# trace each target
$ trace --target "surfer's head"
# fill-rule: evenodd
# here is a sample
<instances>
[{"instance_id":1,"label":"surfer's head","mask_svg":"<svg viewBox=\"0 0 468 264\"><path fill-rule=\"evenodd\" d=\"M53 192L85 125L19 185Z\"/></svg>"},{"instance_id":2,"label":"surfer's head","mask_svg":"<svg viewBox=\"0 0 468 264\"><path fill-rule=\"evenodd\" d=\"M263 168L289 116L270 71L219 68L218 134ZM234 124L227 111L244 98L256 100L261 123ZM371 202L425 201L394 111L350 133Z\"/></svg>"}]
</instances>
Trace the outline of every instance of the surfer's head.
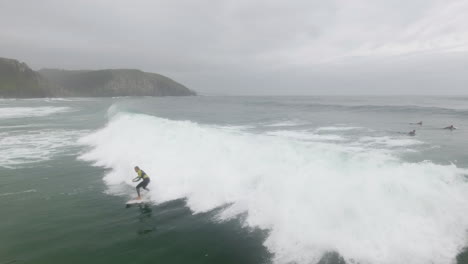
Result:
<instances>
[{"instance_id":1,"label":"surfer's head","mask_svg":"<svg viewBox=\"0 0 468 264\"><path fill-rule=\"evenodd\" d=\"M138 172L139 171L139 167L137 166L134 167L135 172Z\"/></svg>"}]
</instances>

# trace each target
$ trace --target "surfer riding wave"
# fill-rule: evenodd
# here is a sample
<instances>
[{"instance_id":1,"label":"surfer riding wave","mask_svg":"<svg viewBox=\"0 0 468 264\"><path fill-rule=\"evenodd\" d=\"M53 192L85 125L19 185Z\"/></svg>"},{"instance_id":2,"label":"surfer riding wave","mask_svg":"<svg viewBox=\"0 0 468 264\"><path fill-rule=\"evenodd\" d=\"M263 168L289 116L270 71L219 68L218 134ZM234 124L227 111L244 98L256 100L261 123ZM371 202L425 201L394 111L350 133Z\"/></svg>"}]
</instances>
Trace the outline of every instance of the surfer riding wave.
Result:
<instances>
[{"instance_id":1,"label":"surfer riding wave","mask_svg":"<svg viewBox=\"0 0 468 264\"><path fill-rule=\"evenodd\" d=\"M139 182L137 181L144 180L136 186L136 190L138 195L138 200L141 200L140 189L141 188L145 189L147 192L150 189L146 188L150 181L150 179L148 175L142 170L137 166L136 165L134 169L138 176L131 181L135 182Z\"/></svg>"}]
</instances>

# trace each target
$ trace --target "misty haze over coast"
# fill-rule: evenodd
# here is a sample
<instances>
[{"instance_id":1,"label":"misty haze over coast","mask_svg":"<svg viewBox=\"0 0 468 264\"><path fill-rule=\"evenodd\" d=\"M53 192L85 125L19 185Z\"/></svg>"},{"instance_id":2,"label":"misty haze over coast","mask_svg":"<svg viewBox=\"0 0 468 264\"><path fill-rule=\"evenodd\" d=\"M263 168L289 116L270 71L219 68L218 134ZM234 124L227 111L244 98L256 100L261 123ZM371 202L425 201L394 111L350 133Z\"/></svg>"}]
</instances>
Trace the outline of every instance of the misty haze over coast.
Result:
<instances>
[{"instance_id":1,"label":"misty haze over coast","mask_svg":"<svg viewBox=\"0 0 468 264\"><path fill-rule=\"evenodd\" d=\"M468 1L406 1L346 1L342 0L324 1L299 0L295 1L121 1L60 1L56 0L34 1L0 1L0 56L15 58L26 62L36 70L43 67L72 69L133 68L164 74L203 94L262 95L360 95L364 94L383 95L408 94L435 95L448 95L467 94L468 70Z\"/></svg>"}]
</instances>

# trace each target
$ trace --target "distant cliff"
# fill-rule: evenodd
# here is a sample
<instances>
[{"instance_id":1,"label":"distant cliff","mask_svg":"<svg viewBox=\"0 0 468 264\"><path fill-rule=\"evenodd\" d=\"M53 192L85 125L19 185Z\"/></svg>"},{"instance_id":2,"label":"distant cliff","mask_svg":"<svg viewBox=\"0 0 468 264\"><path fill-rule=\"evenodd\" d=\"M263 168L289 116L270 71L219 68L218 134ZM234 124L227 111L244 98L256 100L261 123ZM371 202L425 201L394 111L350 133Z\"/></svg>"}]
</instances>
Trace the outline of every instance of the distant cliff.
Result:
<instances>
[{"instance_id":1,"label":"distant cliff","mask_svg":"<svg viewBox=\"0 0 468 264\"><path fill-rule=\"evenodd\" d=\"M51 69L43 69L38 72L49 80L63 87L75 96L103 97L108 96L180 96L195 95L195 93L184 86L164 76L157 74L144 72L139 70L129 69L119 69L97 70L92 71L88 70L75 71Z\"/></svg>"},{"instance_id":2,"label":"distant cliff","mask_svg":"<svg viewBox=\"0 0 468 264\"><path fill-rule=\"evenodd\" d=\"M25 64L13 59L0 58L0 97L15 98L44 97L54 96L54 94L66 95L65 91L56 85L50 83L38 73L34 71Z\"/></svg>"},{"instance_id":3,"label":"distant cliff","mask_svg":"<svg viewBox=\"0 0 468 264\"><path fill-rule=\"evenodd\" d=\"M43 69L37 72L32 70L24 63L11 59L0 58L0 97L13 98L56 97L97 97L120 96L182 96L195 95L197 94L184 86L164 76L157 74L144 72L139 70L129 69L89 70L76 71L52 69Z\"/></svg>"}]
</instances>

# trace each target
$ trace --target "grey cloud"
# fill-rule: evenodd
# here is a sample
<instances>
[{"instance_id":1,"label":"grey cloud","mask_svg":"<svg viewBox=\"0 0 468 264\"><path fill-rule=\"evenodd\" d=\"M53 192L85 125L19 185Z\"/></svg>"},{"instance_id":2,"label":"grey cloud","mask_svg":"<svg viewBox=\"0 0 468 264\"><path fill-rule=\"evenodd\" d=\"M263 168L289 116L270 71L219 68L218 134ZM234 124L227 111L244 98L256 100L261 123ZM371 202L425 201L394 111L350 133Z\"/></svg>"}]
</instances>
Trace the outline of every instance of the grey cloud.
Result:
<instances>
[{"instance_id":1,"label":"grey cloud","mask_svg":"<svg viewBox=\"0 0 468 264\"><path fill-rule=\"evenodd\" d=\"M0 0L0 56L17 58L35 67L84 68L138 68L165 74L202 93L215 94L383 94L468 93L464 87L467 75L465 62L468 54L468 18L464 15L468 10L468 3L463 1L417 0L413 1L355 0L314 1L302 0L289 1L259 0L143 1L105 0L63 1L55 0L33 1L20 0L14 1Z\"/></svg>"}]
</instances>

